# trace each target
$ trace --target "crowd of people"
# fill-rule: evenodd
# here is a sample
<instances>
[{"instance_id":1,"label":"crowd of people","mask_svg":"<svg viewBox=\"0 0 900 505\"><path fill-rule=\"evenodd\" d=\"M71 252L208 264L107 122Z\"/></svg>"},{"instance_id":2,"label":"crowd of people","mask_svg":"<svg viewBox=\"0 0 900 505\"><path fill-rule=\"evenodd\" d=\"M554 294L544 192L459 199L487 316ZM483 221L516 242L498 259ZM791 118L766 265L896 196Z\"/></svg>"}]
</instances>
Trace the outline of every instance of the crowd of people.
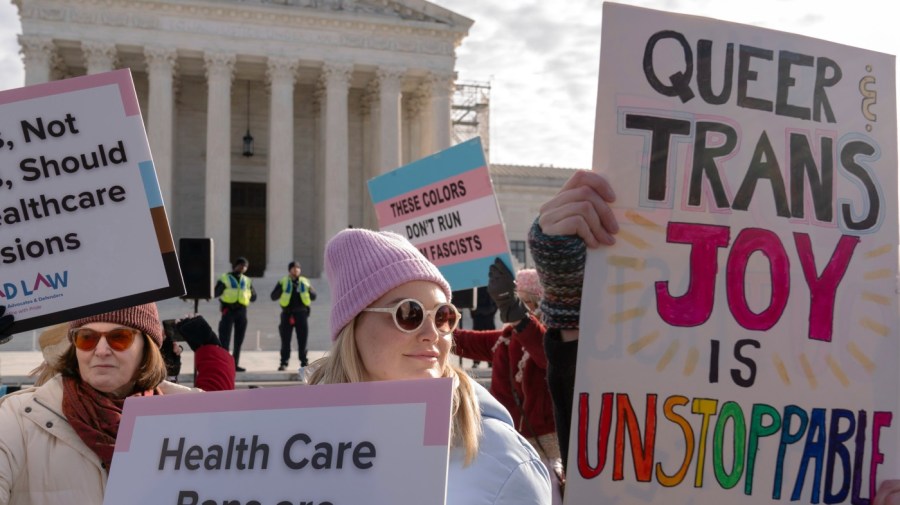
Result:
<instances>
[{"instance_id":1,"label":"crowd of people","mask_svg":"<svg viewBox=\"0 0 900 505\"><path fill-rule=\"evenodd\" d=\"M343 230L327 243L325 255L326 275L332 294L330 328L333 345L324 358L310 364L309 385L395 380L453 378L447 504L558 504L563 496L573 396L582 286L587 249L613 244L618 226L609 204L616 198L607 180L600 174L579 170L541 210L528 238L537 269L513 273L499 260L490 267L487 290L504 324L500 330L459 330L460 313L451 302L451 287L438 269L401 235L358 229ZM220 278L223 314L218 336L200 315L179 320L174 325L194 351L196 378L193 389L166 381L165 335L155 304L141 305L74 320L41 342L45 353L35 386L0 398L0 505L101 503L125 398L233 389L241 333L240 312L256 297L245 272L247 262L237 259L233 272ZM292 262L288 276L271 292L285 310L284 326L289 345L296 314L314 298L314 291ZM451 353L493 363L489 392L451 361ZM872 505L900 505L900 480L883 482ZM0 311L0 338L8 338L14 319ZM236 328L234 356L227 352L231 324ZM303 364L306 346L302 344L299 358Z\"/></svg>"}]
</instances>

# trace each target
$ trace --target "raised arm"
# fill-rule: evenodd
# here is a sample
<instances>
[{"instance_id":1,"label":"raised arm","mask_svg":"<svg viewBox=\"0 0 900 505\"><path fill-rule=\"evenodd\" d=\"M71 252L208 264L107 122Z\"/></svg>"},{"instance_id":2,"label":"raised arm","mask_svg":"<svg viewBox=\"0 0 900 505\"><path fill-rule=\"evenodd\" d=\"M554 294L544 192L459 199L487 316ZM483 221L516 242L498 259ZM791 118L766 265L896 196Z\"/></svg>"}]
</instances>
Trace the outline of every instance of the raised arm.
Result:
<instances>
[{"instance_id":1,"label":"raised arm","mask_svg":"<svg viewBox=\"0 0 900 505\"><path fill-rule=\"evenodd\" d=\"M541 207L540 214L529 232L529 244L544 291L541 303L542 320L546 326L544 344L547 360L547 380L552 399L563 464L567 463L570 425L574 390L578 332L582 289L587 248L594 248L615 243L614 235L619 229L609 204L616 198L607 179L596 172L578 171L564 185L557 195Z\"/></svg>"},{"instance_id":2,"label":"raised arm","mask_svg":"<svg viewBox=\"0 0 900 505\"><path fill-rule=\"evenodd\" d=\"M540 214L529 233L529 243L544 290L541 308L547 329L561 329L563 342L577 339L577 335L586 252L586 248L595 248L616 243L613 236L618 230L618 225L609 204L614 201L615 196L606 178L595 172L577 171L564 185L554 198L541 206Z\"/></svg>"},{"instance_id":3,"label":"raised arm","mask_svg":"<svg viewBox=\"0 0 900 505\"><path fill-rule=\"evenodd\" d=\"M208 391L233 390L235 386L235 361L226 349L222 347L218 337L202 316L197 315L176 321L176 328L182 335L194 353L196 377L195 387Z\"/></svg>"}]
</instances>

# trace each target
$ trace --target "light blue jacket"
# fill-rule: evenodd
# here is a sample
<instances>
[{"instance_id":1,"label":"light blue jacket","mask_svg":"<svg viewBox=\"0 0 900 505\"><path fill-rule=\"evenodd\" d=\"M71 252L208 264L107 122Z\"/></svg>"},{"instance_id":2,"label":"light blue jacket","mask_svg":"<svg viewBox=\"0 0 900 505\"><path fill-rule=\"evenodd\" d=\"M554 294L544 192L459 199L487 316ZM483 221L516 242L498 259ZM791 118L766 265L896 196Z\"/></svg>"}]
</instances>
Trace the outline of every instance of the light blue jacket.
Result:
<instances>
[{"instance_id":1,"label":"light blue jacket","mask_svg":"<svg viewBox=\"0 0 900 505\"><path fill-rule=\"evenodd\" d=\"M552 502L550 477L547 469L534 449L514 428L512 419L507 410L484 388L476 383L475 389L482 416L482 435L477 456L468 467L463 467L465 452L462 448L453 447L450 451L446 505L548 505Z\"/></svg>"}]
</instances>

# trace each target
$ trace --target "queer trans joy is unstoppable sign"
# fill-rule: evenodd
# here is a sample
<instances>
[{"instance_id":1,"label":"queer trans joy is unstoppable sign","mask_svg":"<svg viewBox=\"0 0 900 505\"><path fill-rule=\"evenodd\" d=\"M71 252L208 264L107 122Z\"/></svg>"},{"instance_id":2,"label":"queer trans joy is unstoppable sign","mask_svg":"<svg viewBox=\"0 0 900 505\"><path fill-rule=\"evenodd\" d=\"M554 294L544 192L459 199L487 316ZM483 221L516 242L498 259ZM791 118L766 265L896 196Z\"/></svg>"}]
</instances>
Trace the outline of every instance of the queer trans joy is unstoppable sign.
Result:
<instances>
[{"instance_id":1,"label":"queer trans joy is unstoppable sign","mask_svg":"<svg viewBox=\"0 0 900 505\"><path fill-rule=\"evenodd\" d=\"M568 467L567 503L716 503L757 504L782 501L806 503L865 503L881 480L898 477L898 411L899 359L896 286L898 233L895 62L892 56L764 29L607 3L604 7L593 168L607 175L618 197L614 207L621 229L615 246L591 252L587 261Z\"/></svg>"},{"instance_id":2,"label":"queer trans joy is unstoppable sign","mask_svg":"<svg viewBox=\"0 0 900 505\"><path fill-rule=\"evenodd\" d=\"M129 69L113 71L0 92L0 304L17 317L13 332L19 332L94 314L181 295L184 290L173 243Z\"/></svg>"}]
</instances>

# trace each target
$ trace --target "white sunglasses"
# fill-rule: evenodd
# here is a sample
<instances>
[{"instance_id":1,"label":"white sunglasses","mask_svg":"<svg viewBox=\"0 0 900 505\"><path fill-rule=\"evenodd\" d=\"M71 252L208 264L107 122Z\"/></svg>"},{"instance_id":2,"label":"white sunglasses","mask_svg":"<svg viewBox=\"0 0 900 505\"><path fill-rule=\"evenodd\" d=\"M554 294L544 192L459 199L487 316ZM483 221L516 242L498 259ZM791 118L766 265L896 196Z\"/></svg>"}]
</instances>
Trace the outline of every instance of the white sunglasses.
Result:
<instances>
[{"instance_id":1,"label":"white sunglasses","mask_svg":"<svg viewBox=\"0 0 900 505\"><path fill-rule=\"evenodd\" d=\"M390 307L362 309L362 312L375 312L391 314L395 325L399 330L405 333L412 333L417 331L422 327L427 316L431 316L435 327L440 334L445 335L453 332L458 326L461 316L455 306L449 303L442 303L430 310L426 310L423 304L417 300L409 298L400 301Z\"/></svg>"}]
</instances>

